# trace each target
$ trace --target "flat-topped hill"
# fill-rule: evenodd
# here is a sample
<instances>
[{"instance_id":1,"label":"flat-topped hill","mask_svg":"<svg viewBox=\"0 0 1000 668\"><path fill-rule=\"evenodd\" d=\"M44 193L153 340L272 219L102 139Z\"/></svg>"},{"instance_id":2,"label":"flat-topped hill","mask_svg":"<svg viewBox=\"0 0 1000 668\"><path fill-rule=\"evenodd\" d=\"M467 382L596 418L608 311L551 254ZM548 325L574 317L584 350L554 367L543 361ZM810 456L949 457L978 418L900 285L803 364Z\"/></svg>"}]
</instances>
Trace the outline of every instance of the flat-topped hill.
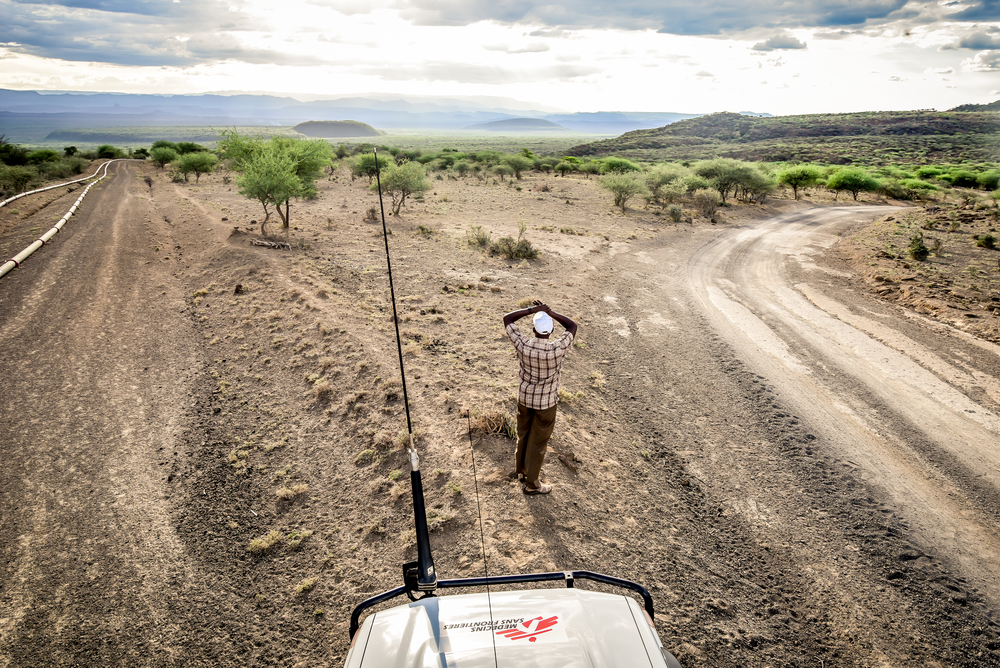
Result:
<instances>
[{"instance_id":1,"label":"flat-topped hill","mask_svg":"<svg viewBox=\"0 0 1000 668\"><path fill-rule=\"evenodd\" d=\"M306 136L320 138L341 138L374 137L385 134L365 123L351 120L339 120L337 121L307 121L294 126L294 130Z\"/></svg>"}]
</instances>

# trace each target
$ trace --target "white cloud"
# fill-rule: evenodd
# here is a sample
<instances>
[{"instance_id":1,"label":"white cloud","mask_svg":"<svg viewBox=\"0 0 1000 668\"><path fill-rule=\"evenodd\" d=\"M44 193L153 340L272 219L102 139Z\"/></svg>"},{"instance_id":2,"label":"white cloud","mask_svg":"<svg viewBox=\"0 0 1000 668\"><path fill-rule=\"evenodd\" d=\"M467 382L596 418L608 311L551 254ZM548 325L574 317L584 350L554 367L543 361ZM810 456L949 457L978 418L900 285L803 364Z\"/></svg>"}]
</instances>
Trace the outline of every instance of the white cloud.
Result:
<instances>
[{"instance_id":1,"label":"white cloud","mask_svg":"<svg viewBox=\"0 0 1000 668\"><path fill-rule=\"evenodd\" d=\"M773 36L765 41L756 43L752 48L755 51L794 50L799 49L806 49L807 45L789 34L782 34Z\"/></svg>"},{"instance_id":2,"label":"white cloud","mask_svg":"<svg viewBox=\"0 0 1000 668\"><path fill-rule=\"evenodd\" d=\"M967 59L962 61L962 68L967 71L976 72L995 72L1000 71L1000 51L984 51L976 54L973 58Z\"/></svg>"}]
</instances>

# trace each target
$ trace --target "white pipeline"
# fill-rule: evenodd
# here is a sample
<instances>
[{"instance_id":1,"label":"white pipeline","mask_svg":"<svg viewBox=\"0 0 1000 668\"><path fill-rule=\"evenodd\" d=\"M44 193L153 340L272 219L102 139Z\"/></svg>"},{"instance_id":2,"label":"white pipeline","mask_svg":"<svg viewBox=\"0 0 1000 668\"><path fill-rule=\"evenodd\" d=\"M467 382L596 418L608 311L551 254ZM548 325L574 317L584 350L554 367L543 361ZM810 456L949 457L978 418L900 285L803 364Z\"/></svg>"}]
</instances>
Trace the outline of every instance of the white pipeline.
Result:
<instances>
[{"instance_id":1,"label":"white pipeline","mask_svg":"<svg viewBox=\"0 0 1000 668\"><path fill-rule=\"evenodd\" d=\"M78 180L51 186L21 194L0 203L1 207L12 201L24 196L88 180L103 171L102 175L95 181L87 185L80 196L65 215L48 231L30 245L15 256L0 265L0 278L19 266L24 260L50 240L56 233L60 231L69 219L76 211L91 188L107 176L107 167L116 160L112 160L105 163L91 175Z\"/></svg>"}]
</instances>

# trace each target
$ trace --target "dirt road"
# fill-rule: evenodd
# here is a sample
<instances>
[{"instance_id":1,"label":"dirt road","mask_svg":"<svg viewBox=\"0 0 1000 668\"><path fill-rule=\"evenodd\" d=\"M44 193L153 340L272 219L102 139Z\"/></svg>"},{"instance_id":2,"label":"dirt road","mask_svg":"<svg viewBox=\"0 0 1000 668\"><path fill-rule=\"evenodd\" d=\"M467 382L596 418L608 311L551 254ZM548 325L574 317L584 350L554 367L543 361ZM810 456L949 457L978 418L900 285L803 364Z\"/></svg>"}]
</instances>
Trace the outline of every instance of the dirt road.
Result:
<instances>
[{"instance_id":1,"label":"dirt road","mask_svg":"<svg viewBox=\"0 0 1000 668\"><path fill-rule=\"evenodd\" d=\"M994 602L1000 602L1000 548L997 519L1000 508L1000 422L996 410L1000 403L1000 347L949 332L929 321L911 320L892 310L873 311L868 303L836 283L837 273L816 265L814 256L833 245L844 224L866 214L885 215L885 208L822 210L783 216L738 233L724 236L699 250L687 265L688 284L704 316L747 365L773 385L776 396L792 409L832 455L857 467L860 478L883 492L927 549L955 563Z\"/></svg>"},{"instance_id":2,"label":"dirt road","mask_svg":"<svg viewBox=\"0 0 1000 668\"><path fill-rule=\"evenodd\" d=\"M590 180L558 179L552 190L439 181L437 194L391 224L411 396L424 454L428 503L441 527L431 537L442 576L481 575L482 555L463 406L502 405L515 383L510 350L496 323L523 296L538 295L581 322L581 340L568 359L563 382L577 397L563 405L544 476L557 487L551 498L525 498L509 479L510 441L479 435L475 446L491 573L584 568L642 581L654 592L661 637L686 666L999 666L1000 354L997 347L865 297L828 249L852 226L885 214L886 207L807 208L793 202L771 219L727 225L667 225L645 213L614 214ZM152 167L121 164L53 243L0 283L0 454L0 666L341 665L350 608L368 595L398 585L398 564L411 556L403 454L393 444L402 421L397 388L386 382L397 372L378 233L360 217L373 196L361 185L324 181L321 199L299 206L294 251L260 250L230 231L256 212L221 180L173 185ZM530 234L546 254L524 266L480 254L463 237L470 221L497 221L520 209L544 223ZM268 554L250 554L249 541L276 529L284 542Z\"/></svg>"},{"instance_id":3,"label":"dirt road","mask_svg":"<svg viewBox=\"0 0 1000 668\"><path fill-rule=\"evenodd\" d=\"M196 654L211 656L211 644L224 642L211 629L226 623L231 603L215 574L205 572L186 556L169 519L170 498L163 487L160 467L186 425L190 380L200 367L197 343L173 280L158 270L148 243L149 202L131 196L135 168L118 162L111 170L117 175L92 191L78 213L52 245L37 253L0 286L2 367L0 440L4 464L0 469L3 504L0 526L0 666L68 665L91 666L180 664L193 640Z\"/></svg>"}]
</instances>

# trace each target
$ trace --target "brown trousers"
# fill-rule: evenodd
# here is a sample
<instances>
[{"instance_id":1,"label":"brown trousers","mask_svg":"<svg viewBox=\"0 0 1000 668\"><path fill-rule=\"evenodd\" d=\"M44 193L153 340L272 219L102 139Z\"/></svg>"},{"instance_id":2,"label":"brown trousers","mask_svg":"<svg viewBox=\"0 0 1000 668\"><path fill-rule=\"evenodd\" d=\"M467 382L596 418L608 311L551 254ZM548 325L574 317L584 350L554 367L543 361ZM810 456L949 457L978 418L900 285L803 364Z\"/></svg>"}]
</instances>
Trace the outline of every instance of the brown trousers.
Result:
<instances>
[{"instance_id":1,"label":"brown trousers","mask_svg":"<svg viewBox=\"0 0 1000 668\"><path fill-rule=\"evenodd\" d=\"M548 441L553 431L556 418L557 405L544 410L535 410L518 403L517 427L516 472L523 475L527 485L533 488L538 488L540 484L539 476L544 460Z\"/></svg>"}]
</instances>

